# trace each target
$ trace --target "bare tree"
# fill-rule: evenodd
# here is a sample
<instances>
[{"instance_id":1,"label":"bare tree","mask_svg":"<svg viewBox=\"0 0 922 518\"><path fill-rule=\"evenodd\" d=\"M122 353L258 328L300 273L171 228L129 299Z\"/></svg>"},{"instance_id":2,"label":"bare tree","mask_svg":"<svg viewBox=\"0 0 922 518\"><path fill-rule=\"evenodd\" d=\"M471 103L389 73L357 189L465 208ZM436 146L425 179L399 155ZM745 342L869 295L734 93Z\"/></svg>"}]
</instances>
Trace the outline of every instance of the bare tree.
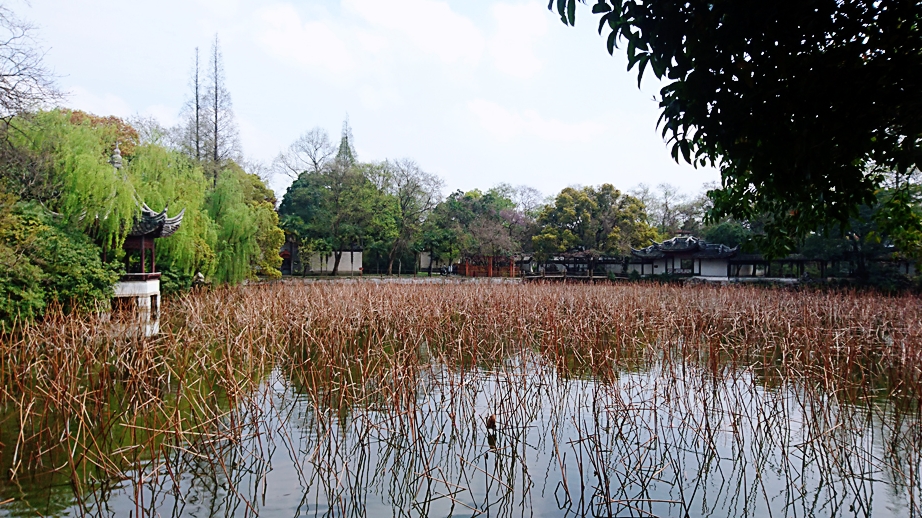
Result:
<instances>
[{"instance_id":1,"label":"bare tree","mask_svg":"<svg viewBox=\"0 0 922 518\"><path fill-rule=\"evenodd\" d=\"M190 84L192 96L186 103L183 109L183 114L186 119L178 130L182 150L199 162L203 159L203 155L205 151L205 137L207 133L205 101L204 96L204 86L202 78L199 52L200 48L196 47L193 67L190 79Z\"/></svg>"},{"instance_id":2,"label":"bare tree","mask_svg":"<svg viewBox=\"0 0 922 518\"><path fill-rule=\"evenodd\" d=\"M250 174L256 175L267 187L270 183L272 174L272 168L257 158L251 157L246 158L242 158L239 160L239 164L244 171Z\"/></svg>"},{"instance_id":3,"label":"bare tree","mask_svg":"<svg viewBox=\"0 0 922 518\"><path fill-rule=\"evenodd\" d=\"M173 149L182 146L182 140L177 132L177 128L166 128L154 117L137 114L127 119L128 124L138 132L138 136L140 144L154 144Z\"/></svg>"},{"instance_id":4,"label":"bare tree","mask_svg":"<svg viewBox=\"0 0 922 518\"><path fill-rule=\"evenodd\" d=\"M471 222L468 228L472 238L470 245L474 248L467 249L466 253L488 257L504 255L511 253L516 250L517 245L510 234L504 226L502 219L497 218L486 215L480 215Z\"/></svg>"},{"instance_id":5,"label":"bare tree","mask_svg":"<svg viewBox=\"0 0 922 518\"><path fill-rule=\"evenodd\" d=\"M520 185L515 187L512 193L512 200L516 205L516 209L522 214L532 219L536 219L541 210L545 204L545 196L536 188L526 185Z\"/></svg>"},{"instance_id":6,"label":"bare tree","mask_svg":"<svg viewBox=\"0 0 922 518\"><path fill-rule=\"evenodd\" d=\"M421 225L426 214L433 210L440 200L443 182L438 176L423 171L415 161L408 159L403 159L392 162L387 162L384 170L388 174L379 187L391 197L394 222L397 230L395 238L389 249L388 260L388 274L392 274L392 268L397 252L401 249L407 247Z\"/></svg>"},{"instance_id":7,"label":"bare tree","mask_svg":"<svg viewBox=\"0 0 922 518\"><path fill-rule=\"evenodd\" d=\"M330 140L328 133L320 127L316 127L303 134L294 141L285 152L280 153L273 162L273 171L278 174L283 174L295 180L301 173L308 171L316 173L321 171L330 161L335 156L337 149Z\"/></svg>"},{"instance_id":8,"label":"bare tree","mask_svg":"<svg viewBox=\"0 0 922 518\"><path fill-rule=\"evenodd\" d=\"M16 17L14 13L0 4L0 118L7 120L20 113L32 110L39 106L60 99L61 95L54 85L52 73L42 64L44 53L39 50L32 36L34 27Z\"/></svg>"},{"instance_id":9,"label":"bare tree","mask_svg":"<svg viewBox=\"0 0 922 518\"><path fill-rule=\"evenodd\" d=\"M207 90L204 95L205 116L207 121L207 134L205 138L205 149L207 153L209 172L213 175L214 183L217 183L219 171L228 160L239 160L241 155L238 131L232 108L231 98L226 86L222 52L221 54L218 36L215 35L208 65Z\"/></svg>"}]
</instances>

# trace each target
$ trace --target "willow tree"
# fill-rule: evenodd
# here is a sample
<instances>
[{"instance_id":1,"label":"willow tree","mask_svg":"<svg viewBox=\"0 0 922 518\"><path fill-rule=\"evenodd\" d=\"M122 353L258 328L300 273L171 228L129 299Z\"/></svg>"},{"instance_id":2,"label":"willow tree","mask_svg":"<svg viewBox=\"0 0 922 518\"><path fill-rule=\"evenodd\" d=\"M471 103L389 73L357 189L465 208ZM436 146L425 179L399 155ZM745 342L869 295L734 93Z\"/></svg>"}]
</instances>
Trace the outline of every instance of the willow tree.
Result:
<instances>
[{"instance_id":1,"label":"willow tree","mask_svg":"<svg viewBox=\"0 0 922 518\"><path fill-rule=\"evenodd\" d=\"M71 111L55 110L36 114L28 119L15 119L11 123L15 130L7 132L14 144L29 151L35 158L35 166L49 177L49 186L37 201L56 214L72 228L80 229L96 237L108 249L118 249L139 210L133 185L124 169L117 168L110 162L118 136L116 127L106 125L95 125L90 118L74 124Z\"/></svg>"},{"instance_id":2,"label":"willow tree","mask_svg":"<svg viewBox=\"0 0 922 518\"><path fill-rule=\"evenodd\" d=\"M226 169L219 178L216 187L210 194L207 207L209 215L215 221L217 232L217 241L215 249L216 261L214 276L217 282L237 283L251 276L251 263L259 253L259 248L255 238L258 228L253 214L245 201L242 190L241 180L235 169Z\"/></svg>"},{"instance_id":3,"label":"willow tree","mask_svg":"<svg viewBox=\"0 0 922 518\"><path fill-rule=\"evenodd\" d=\"M128 169L130 175L137 189L139 198L157 212L168 207L171 217L181 210L185 211L182 224L177 232L168 239L159 240L157 244L157 264L175 276L191 279L196 272L200 271L209 277L216 267L214 250L217 240L216 225L205 210L206 194L209 183L200 166L183 153L152 144L146 144L138 147Z\"/></svg>"}]
</instances>

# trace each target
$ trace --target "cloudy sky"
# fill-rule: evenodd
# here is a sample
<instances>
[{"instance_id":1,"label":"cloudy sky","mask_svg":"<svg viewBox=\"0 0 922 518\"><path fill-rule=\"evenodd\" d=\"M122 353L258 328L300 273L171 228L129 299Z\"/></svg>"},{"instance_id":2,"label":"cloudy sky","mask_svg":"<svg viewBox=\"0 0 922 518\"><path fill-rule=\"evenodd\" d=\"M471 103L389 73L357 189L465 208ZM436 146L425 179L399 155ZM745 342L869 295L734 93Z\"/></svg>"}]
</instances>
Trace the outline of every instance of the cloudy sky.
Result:
<instances>
[{"instance_id":1,"label":"cloudy sky","mask_svg":"<svg viewBox=\"0 0 922 518\"><path fill-rule=\"evenodd\" d=\"M623 53L610 58L587 5L578 12L576 28L565 27L547 7L547 0L307 0L284 2L245 0L162 0L155 2L84 0L20 0L6 3L21 17L32 22L62 89L69 93L66 105L102 115L144 115L157 117L163 125L175 125L190 94L189 81L196 46L206 56L216 33L220 39L227 79L246 157L268 163L304 131L319 125L337 139L345 116L349 118L360 160L410 157L445 180L446 190L487 188L499 182L530 185L550 195L569 185L593 185L608 182L625 191L639 184L671 183L693 194L705 183L719 180L718 172L674 163L656 127L658 82L648 78L638 90L635 74L627 72ZM275 178L275 189L285 189L284 178Z\"/></svg>"}]
</instances>

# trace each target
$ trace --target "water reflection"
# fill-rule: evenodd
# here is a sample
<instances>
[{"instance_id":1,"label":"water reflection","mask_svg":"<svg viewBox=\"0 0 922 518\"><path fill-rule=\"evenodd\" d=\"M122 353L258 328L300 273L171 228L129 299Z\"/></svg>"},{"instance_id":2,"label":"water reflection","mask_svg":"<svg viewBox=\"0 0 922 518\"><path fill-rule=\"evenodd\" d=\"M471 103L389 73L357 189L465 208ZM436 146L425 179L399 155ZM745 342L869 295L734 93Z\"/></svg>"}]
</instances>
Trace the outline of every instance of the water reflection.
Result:
<instances>
[{"instance_id":1,"label":"water reflection","mask_svg":"<svg viewBox=\"0 0 922 518\"><path fill-rule=\"evenodd\" d=\"M637 362L604 381L581 373L569 374L534 353L493 364L453 368L435 364L375 380L362 380L360 365L351 380L326 378L324 387L307 371L284 366L275 370L231 412L218 411L196 440L177 444L164 437L117 480L105 468L89 469L77 475L53 462L0 487L0 500L16 499L0 507L1 515L232 516L709 516L919 516L921 435L918 409L900 408L889 399L852 397L749 368L709 369L707 363L656 360L642 368ZM13 418L6 416L0 437L3 445L15 444ZM144 441L119 438L118 453ZM1 467L8 472L13 456L4 446ZM496 430L488 429L486 418L496 415ZM83 498L74 497L77 485L84 486Z\"/></svg>"}]
</instances>

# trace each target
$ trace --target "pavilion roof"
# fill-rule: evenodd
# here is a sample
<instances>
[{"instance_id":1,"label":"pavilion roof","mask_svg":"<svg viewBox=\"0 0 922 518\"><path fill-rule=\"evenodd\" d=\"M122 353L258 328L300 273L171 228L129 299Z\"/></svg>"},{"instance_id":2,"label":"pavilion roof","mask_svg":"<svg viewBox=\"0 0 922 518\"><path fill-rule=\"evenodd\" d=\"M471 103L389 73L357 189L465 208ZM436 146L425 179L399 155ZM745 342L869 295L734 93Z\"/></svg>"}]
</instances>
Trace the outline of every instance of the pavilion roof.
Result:
<instances>
[{"instance_id":1,"label":"pavilion roof","mask_svg":"<svg viewBox=\"0 0 922 518\"><path fill-rule=\"evenodd\" d=\"M632 255L644 259L658 259L663 257L680 255L686 257L709 259L727 258L734 257L739 250L739 246L732 248L722 244L710 243L693 236L679 236L658 243L654 241L650 246L640 249L632 249Z\"/></svg>"},{"instance_id":2,"label":"pavilion roof","mask_svg":"<svg viewBox=\"0 0 922 518\"><path fill-rule=\"evenodd\" d=\"M185 209L181 210L177 215L171 218L167 216L167 208L158 213L143 203L140 217L136 218L131 229L128 234L129 237L137 237L154 238L169 237L179 229L184 215Z\"/></svg>"}]
</instances>

